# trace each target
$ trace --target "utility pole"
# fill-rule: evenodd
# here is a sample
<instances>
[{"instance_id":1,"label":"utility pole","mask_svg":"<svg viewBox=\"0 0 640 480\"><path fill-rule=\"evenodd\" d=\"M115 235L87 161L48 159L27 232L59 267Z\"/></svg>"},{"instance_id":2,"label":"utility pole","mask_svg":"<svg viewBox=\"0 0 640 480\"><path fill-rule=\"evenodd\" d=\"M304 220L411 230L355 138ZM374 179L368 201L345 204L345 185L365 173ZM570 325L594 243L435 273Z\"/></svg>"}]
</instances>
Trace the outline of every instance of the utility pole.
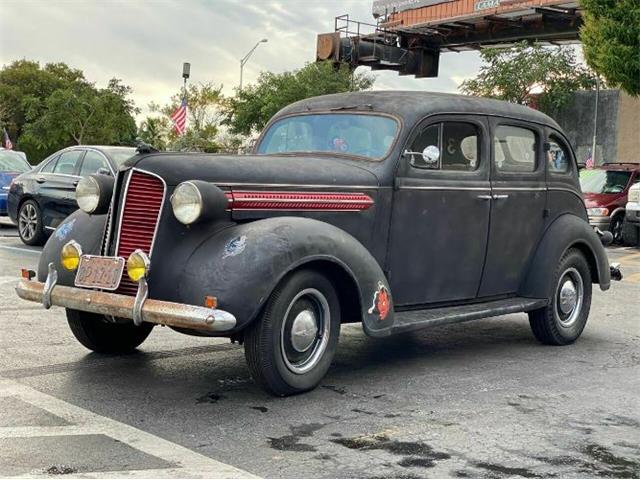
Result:
<instances>
[{"instance_id":1,"label":"utility pole","mask_svg":"<svg viewBox=\"0 0 640 480\"><path fill-rule=\"evenodd\" d=\"M267 43L268 39L265 38L256 43L254 47L240 60L240 77L239 90L241 93L243 86L243 70L244 66L248 61L251 56L257 48L261 43Z\"/></svg>"},{"instance_id":2,"label":"utility pole","mask_svg":"<svg viewBox=\"0 0 640 480\"><path fill-rule=\"evenodd\" d=\"M595 102L595 106L594 111L595 109L593 124L593 134L591 154L594 167L596 166L596 156L597 134L598 108L599 100L599 94L600 86L599 77L600 76L596 75L596 89Z\"/></svg>"}]
</instances>

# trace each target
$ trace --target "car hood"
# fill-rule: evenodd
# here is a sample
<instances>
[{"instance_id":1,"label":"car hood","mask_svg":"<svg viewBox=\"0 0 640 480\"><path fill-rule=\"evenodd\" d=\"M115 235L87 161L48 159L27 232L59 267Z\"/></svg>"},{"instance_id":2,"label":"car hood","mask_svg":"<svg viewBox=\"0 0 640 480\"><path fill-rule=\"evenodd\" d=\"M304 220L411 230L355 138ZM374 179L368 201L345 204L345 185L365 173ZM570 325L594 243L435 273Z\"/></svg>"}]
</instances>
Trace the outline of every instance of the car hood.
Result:
<instances>
[{"instance_id":1,"label":"car hood","mask_svg":"<svg viewBox=\"0 0 640 480\"><path fill-rule=\"evenodd\" d=\"M583 193L583 197L585 204L586 208L603 207L607 207L613 204L617 204L625 201L627 195L626 191L621 193L610 194L596 193Z\"/></svg>"},{"instance_id":2,"label":"car hood","mask_svg":"<svg viewBox=\"0 0 640 480\"><path fill-rule=\"evenodd\" d=\"M159 175L170 186L175 186L183 181L194 180L201 180L223 185L292 186L352 186L373 187L378 186L378 179L375 174L366 168L367 162L358 162L334 157L290 155L277 156L273 155L217 155L190 153L159 153L134 158L126 162L124 168L133 167Z\"/></svg>"}]
</instances>

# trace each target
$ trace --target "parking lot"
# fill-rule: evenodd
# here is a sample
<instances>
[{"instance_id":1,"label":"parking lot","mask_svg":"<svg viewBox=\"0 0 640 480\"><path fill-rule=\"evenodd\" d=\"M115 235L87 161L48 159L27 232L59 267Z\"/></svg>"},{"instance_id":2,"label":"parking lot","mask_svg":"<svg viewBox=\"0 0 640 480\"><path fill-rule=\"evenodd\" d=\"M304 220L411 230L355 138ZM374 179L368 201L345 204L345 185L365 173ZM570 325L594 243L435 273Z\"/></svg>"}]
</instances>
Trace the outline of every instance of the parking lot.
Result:
<instances>
[{"instance_id":1,"label":"parking lot","mask_svg":"<svg viewBox=\"0 0 640 480\"><path fill-rule=\"evenodd\" d=\"M77 343L68 329L63 308L44 309L18 299L13 290L20 267L36 268L39 249L23 246L12 226L0 226L0 476L66 474L70 476L155 478L160 477L400 477L640 477L640 249L609 248L610 261L620 262L625 278L605 293L595 289L591 316L581 340L569 347L547 347L535 342L523 313L434 329L380 340L368 338L356 324L342 328L338 357L319 389L291 398L271 398L251 382L241 348L227 341L178 335L167 328L156 328L137 354L117 357L90 353Z\"/></svg>"}]
</instances>

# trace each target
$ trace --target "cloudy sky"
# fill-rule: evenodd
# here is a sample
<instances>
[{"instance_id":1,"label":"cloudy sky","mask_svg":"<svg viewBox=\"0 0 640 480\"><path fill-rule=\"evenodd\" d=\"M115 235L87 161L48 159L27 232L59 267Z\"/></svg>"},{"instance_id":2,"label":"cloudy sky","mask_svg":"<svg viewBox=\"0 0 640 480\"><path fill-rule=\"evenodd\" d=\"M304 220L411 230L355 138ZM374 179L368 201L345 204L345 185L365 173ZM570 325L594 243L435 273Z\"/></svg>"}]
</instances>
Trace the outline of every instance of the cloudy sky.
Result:
<instances>
[{"instance_id":1,"label":"cloudy sky","mask_svg":"<svg viewBox=\"0 0 640 480\"><path fill-rule=\"evenodd\" d=\"M63 62L83 70L87 78L103 87L110 78L117 77L133 88L136 105L144 110L150 101L165 104L173 92L181 88L181 62L191 62L192 82L212 82L224 85L225 94L232 94L239 81L239 60L260 38L267 38L269 43L261 45L245 68L245 83L253 82L261 70L279 72L295 69L315 59L316 33L333 31L335 16L347 13L355 19L371 22L371 0L127 0L0 0L2 4L0 19L0 64L5 65L17 59L25 58L42 62ZM448 53L441 56L440 77L436 79L416 79L398 76L395 72L376 72L376 89L410 89L454 92L461 81L476 74L480 63L477 54L473 53Z\"/></svg>"}]
</instances>

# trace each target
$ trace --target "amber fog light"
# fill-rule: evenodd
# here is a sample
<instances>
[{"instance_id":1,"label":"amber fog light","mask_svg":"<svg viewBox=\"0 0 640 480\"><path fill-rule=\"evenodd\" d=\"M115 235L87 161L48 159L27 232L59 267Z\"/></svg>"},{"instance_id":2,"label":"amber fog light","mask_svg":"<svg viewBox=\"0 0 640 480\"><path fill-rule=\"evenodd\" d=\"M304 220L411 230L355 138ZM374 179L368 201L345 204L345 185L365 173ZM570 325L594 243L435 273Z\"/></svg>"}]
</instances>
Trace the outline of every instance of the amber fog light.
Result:
<instances>
[{"instance_id":1,"label":"amber fog light","mask_svg":"<svg viewBox=\"0 0 640 480\"><path fill-rule=\"evenodd\" d=\"M77 270L82 254L82 250L80 245L76 241L72 240L62 247L61 254L61 263L64 268L69 271L73 271Z\"/></svg>"},{"instance_id":2,"label":"amber fog light","mask_svg":"<svg viewBox=\"0 0 640 480\"><path fill-rule=\"evenodd\" d=\"M134 282L138 282L142 278L146 277L148 274L150 266L150 261L147 255L141 250L135 250L129 257L126 264L127 268L127 273L130 279Z\"/></svg>"}]
</instances>

